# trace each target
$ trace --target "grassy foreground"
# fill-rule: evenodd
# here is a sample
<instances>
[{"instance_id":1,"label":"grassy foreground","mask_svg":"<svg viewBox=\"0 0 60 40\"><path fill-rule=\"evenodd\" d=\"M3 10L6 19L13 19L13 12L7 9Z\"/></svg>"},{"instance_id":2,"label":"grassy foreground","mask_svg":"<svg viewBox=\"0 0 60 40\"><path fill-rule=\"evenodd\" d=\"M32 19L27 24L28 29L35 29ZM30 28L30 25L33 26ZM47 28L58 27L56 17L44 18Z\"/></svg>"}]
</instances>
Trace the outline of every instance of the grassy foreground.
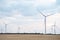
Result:
<instances>
[{"instance_id":1,"label":"grassy foreground","mask_svg":"<svg viewBox=\"0 0 60 40\"><path fill-rule=\"evenodd\" d=\"M60 35L49 35L37 34L0 34L0 40L60 40Z\"/></svg>"}]
</instances>

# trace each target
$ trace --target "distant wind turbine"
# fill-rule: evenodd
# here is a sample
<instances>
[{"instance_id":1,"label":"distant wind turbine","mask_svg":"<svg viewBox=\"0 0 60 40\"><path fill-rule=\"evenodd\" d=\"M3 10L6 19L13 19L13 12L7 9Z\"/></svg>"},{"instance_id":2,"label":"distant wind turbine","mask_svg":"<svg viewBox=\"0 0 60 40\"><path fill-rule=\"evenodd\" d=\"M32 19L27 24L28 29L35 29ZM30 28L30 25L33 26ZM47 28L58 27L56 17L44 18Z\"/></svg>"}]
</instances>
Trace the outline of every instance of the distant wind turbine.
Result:
<instances>
[{"instance_id":1,"label":"distant wind turbine","mask_svg":"<svg viewBox=\"0 0 60 40\"><path fill-rule=\"evenodd\" d=\"M55 21L54 25L51 26L54 28L52 28L54 32L55 35L56 33L56 23Z\"/></svg>"},{"instance_id":2,"label":"distant wind turbine","mask_svg":"<svg viewBox=\"0 0 60 40\"><path fill-rule=\"evenodd\" d=\"M18 25L18 30L17 30L19 34L20 32L20 27Z\"/></svg>"},{"instance_id":3,"label":"distant wind turbine","mask_svg":"<svg viewBox=\"0 0 60 40\"><path fill-rule=\"evenodd\" d=\"M3 30L1 26L1 33L3 33Z\"/></svg>"},{"instance_id":4,"label":"distant wind turbine","mask_svg":"<svg viewBox=\"0 0 60 40\"><path fill-rule=\"evenodd\" d=\"M7 33L7 24L5 24L5 33Z\"/></svg>"}]
</instances>

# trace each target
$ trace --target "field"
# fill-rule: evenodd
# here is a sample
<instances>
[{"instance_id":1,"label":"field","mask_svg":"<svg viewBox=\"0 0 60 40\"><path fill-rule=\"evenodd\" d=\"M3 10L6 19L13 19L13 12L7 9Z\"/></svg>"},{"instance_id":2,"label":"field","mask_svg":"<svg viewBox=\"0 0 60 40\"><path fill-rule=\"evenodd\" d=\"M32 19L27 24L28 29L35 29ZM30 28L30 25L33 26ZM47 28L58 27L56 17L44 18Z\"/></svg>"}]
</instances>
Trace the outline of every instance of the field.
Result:
<instances>
[{"instance_id":1,"label":"field","mask_svg":"<svg viewBox=\"0 0 60 40\"><path fill-rule=\"evenodd\" d=\"M60 40L60 35L48 35L36 34L0 34L0 40Z\"/></svg>"}]
</instances>

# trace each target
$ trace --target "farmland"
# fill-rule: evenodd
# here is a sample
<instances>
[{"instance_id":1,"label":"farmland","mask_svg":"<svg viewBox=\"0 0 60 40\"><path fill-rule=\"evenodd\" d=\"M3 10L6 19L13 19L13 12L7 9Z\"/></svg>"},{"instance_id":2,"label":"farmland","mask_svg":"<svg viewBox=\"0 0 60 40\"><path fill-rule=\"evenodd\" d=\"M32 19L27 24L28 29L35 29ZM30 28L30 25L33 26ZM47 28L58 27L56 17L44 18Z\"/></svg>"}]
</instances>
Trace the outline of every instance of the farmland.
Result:
<instances>
[{"instance_id":1,"label":"farmland","mask_svg":"<svg viewBox=\"0 0 60 40\"><path fill-rule=\"evenodd\" d=\"M0 40L60 40L60 35L49 35L37 34L0 34Z\"/></svg>"}]
</instances>

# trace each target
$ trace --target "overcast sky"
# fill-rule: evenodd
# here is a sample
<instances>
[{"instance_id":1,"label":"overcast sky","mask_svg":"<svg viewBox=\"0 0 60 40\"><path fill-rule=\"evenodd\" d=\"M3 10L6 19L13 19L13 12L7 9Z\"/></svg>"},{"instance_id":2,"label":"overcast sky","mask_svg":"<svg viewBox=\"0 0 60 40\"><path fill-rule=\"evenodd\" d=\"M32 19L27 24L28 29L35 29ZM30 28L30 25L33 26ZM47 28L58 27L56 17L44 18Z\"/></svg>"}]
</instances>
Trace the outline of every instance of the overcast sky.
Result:
<instances>
[{"instance_id":1,"label":"overcast sky","mask_svg":"<svg viewBox=\"0 0 60 40\"><path fill-rule=\"evenodd\" d=\"M45 15L55 14L48 17L47 18L47 33L53 33L53 26L56 22L56 33L60 34L60 30L59 32L60 28L60 0L0 0L0 34L2 29L3 32L5 32L5 24L7 24L7 32L10 33L17 33L18 31L18 26L20 28L19 31L21 33L27 32L28 33L35 33L36 32L41 33L39 32L44 33L44 18L41 14L40 12L41 12Z\"/></svg>"}]
</instances>

